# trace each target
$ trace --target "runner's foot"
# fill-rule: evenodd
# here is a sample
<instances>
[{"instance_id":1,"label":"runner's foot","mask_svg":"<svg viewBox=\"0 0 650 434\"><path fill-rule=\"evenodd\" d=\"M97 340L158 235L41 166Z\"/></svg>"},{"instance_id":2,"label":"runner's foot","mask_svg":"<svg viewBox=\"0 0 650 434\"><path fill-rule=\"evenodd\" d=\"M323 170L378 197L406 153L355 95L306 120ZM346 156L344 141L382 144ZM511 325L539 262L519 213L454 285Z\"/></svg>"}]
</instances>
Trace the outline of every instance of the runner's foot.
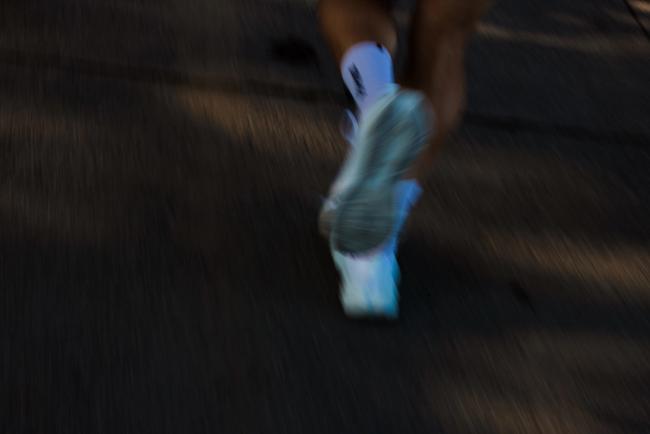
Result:
<instances>
[{"instance_id":1,"label":"runner's foot","mask_svg":"<svg viewBox=\"0 0 650 434\"><path fill-rule=\"evenodd\" d=\"M430 134L430 114L423 96L417 92L395 89L379 99L362 119L357 138L341 171L334 184L321 212L319 220L321 232L328 234L333 250L344 253L359 254L376 249L389 239L393 232L398 215L396 208L395 187L423 150Z\"/></svg>"}]
</instances>

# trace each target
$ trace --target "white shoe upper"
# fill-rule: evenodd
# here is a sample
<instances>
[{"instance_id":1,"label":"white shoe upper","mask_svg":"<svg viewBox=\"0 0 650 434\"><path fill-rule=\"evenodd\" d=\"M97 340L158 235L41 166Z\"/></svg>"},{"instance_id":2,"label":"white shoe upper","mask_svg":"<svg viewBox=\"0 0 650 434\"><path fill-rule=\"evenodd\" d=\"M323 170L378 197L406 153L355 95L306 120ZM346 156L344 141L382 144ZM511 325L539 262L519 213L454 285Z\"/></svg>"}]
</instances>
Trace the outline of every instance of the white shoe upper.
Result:
<instances>
[{"instance_id":1,"label":"white shoe upper","mask_svg":"<svg viewBox=\"0 0 650 434\"><path fill-rule=\"evenodd\" d=\"M341 288L340 297L344 310L348 316L356 317L361 316L378 316L390 318L395 318L398 314L398 293L399 269L394 252L390 249L383 249L374 253L360 257L354 257L332 250L332 254L335 264L341 275Z\"/></svg>"}]
</instances>

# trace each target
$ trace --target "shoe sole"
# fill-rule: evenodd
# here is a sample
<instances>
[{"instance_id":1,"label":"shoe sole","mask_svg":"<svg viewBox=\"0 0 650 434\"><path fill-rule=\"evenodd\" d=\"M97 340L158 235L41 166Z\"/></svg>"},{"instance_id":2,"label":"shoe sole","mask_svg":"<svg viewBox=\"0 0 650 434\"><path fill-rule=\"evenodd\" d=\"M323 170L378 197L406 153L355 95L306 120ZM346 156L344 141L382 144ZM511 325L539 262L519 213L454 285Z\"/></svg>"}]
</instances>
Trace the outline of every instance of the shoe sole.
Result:
<instances>
[{"instance_id":1,"label":"shoe sole","mask_svg":"<svg viewBox=\"0 0 650 434\"><path fill-rule=\"evenodd\" d=\"M425 148L430 134L430 114L424 98L421 94L409 91L400 91L376 115L361 132L357 152L358 163L349 188L340 196L338 206L333 210L325 210L321 213L319 225L321 233L328 233L333 248L344 253L355 254L367 252L379 246L391 236L397 216L394 193L396 183L400 181Z\"/></svg>"},{"instance_id":2,"label":"shoe sole","mask_svg":"<svg viewBox=\"0 0 650 434\"><path fill-rule=\"evenodd\" d=\"M362 310L344 309L345 315L349 318L356 321L373 322L395 322L399 320L399 314L397 311L393 312L380 311L374 312L370 312L366 310Z\"/></svg>"}]
</instances>

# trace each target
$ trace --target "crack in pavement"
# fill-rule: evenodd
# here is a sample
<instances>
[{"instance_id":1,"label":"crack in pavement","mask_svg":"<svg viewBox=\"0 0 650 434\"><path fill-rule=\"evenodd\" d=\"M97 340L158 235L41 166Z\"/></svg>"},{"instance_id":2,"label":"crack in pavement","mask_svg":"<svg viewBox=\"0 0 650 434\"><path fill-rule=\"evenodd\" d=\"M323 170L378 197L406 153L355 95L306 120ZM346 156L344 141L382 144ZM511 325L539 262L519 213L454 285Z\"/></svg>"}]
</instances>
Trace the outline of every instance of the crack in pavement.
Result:
<instances>
[{"instance_id":1,"label":"crack in pavement","mask_svg":"<svg viewBox=\"0 0 650 434\"><path fill-rule=\"evenodd\" d=\"M49 53L28 52L16 50L0 50L0 65L36 69L47 69L77 75L84 75L97 78L116 79L152 85L157 84L188 87L241 95L253 95L287 99L311 103L316 102L341 105L348 105L348 100L342 87L341 93L331 89L309 86L272 82L250 78L234 80L229 78L195 74L169 68L114 63ZM650 146L650 137L642 133L610 130L598 130L575 125L548 123L539 120L507 115L494 115L469 111L465 114L465 122L471 125L513 132L526 132L539 134L560 136L569 139L607 145L622 144L636 146Z\"/></svg>"}]
</instances>

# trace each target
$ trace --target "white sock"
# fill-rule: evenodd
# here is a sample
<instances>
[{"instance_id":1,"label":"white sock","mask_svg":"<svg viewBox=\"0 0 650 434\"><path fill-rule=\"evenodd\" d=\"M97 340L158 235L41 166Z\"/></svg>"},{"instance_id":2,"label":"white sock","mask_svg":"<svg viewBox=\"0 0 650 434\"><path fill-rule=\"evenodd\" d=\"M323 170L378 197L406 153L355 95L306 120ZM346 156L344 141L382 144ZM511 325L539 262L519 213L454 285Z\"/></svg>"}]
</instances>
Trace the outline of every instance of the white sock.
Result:
<instances>
[{"instance_id":1,"label":"white sock","mask_svg":"<svg viewBox=\"0 0 650 434\"><path fill-rule=\"evenodd\" d=\"M341 60L341 73L346 86L352 95L359 109L359 114L362 118L365 111L370 107L380 98L392 90L394 82L393 63L389 51L380 44L373 42L361 42L348 49Z\"/></svg>"}]
</instances>

